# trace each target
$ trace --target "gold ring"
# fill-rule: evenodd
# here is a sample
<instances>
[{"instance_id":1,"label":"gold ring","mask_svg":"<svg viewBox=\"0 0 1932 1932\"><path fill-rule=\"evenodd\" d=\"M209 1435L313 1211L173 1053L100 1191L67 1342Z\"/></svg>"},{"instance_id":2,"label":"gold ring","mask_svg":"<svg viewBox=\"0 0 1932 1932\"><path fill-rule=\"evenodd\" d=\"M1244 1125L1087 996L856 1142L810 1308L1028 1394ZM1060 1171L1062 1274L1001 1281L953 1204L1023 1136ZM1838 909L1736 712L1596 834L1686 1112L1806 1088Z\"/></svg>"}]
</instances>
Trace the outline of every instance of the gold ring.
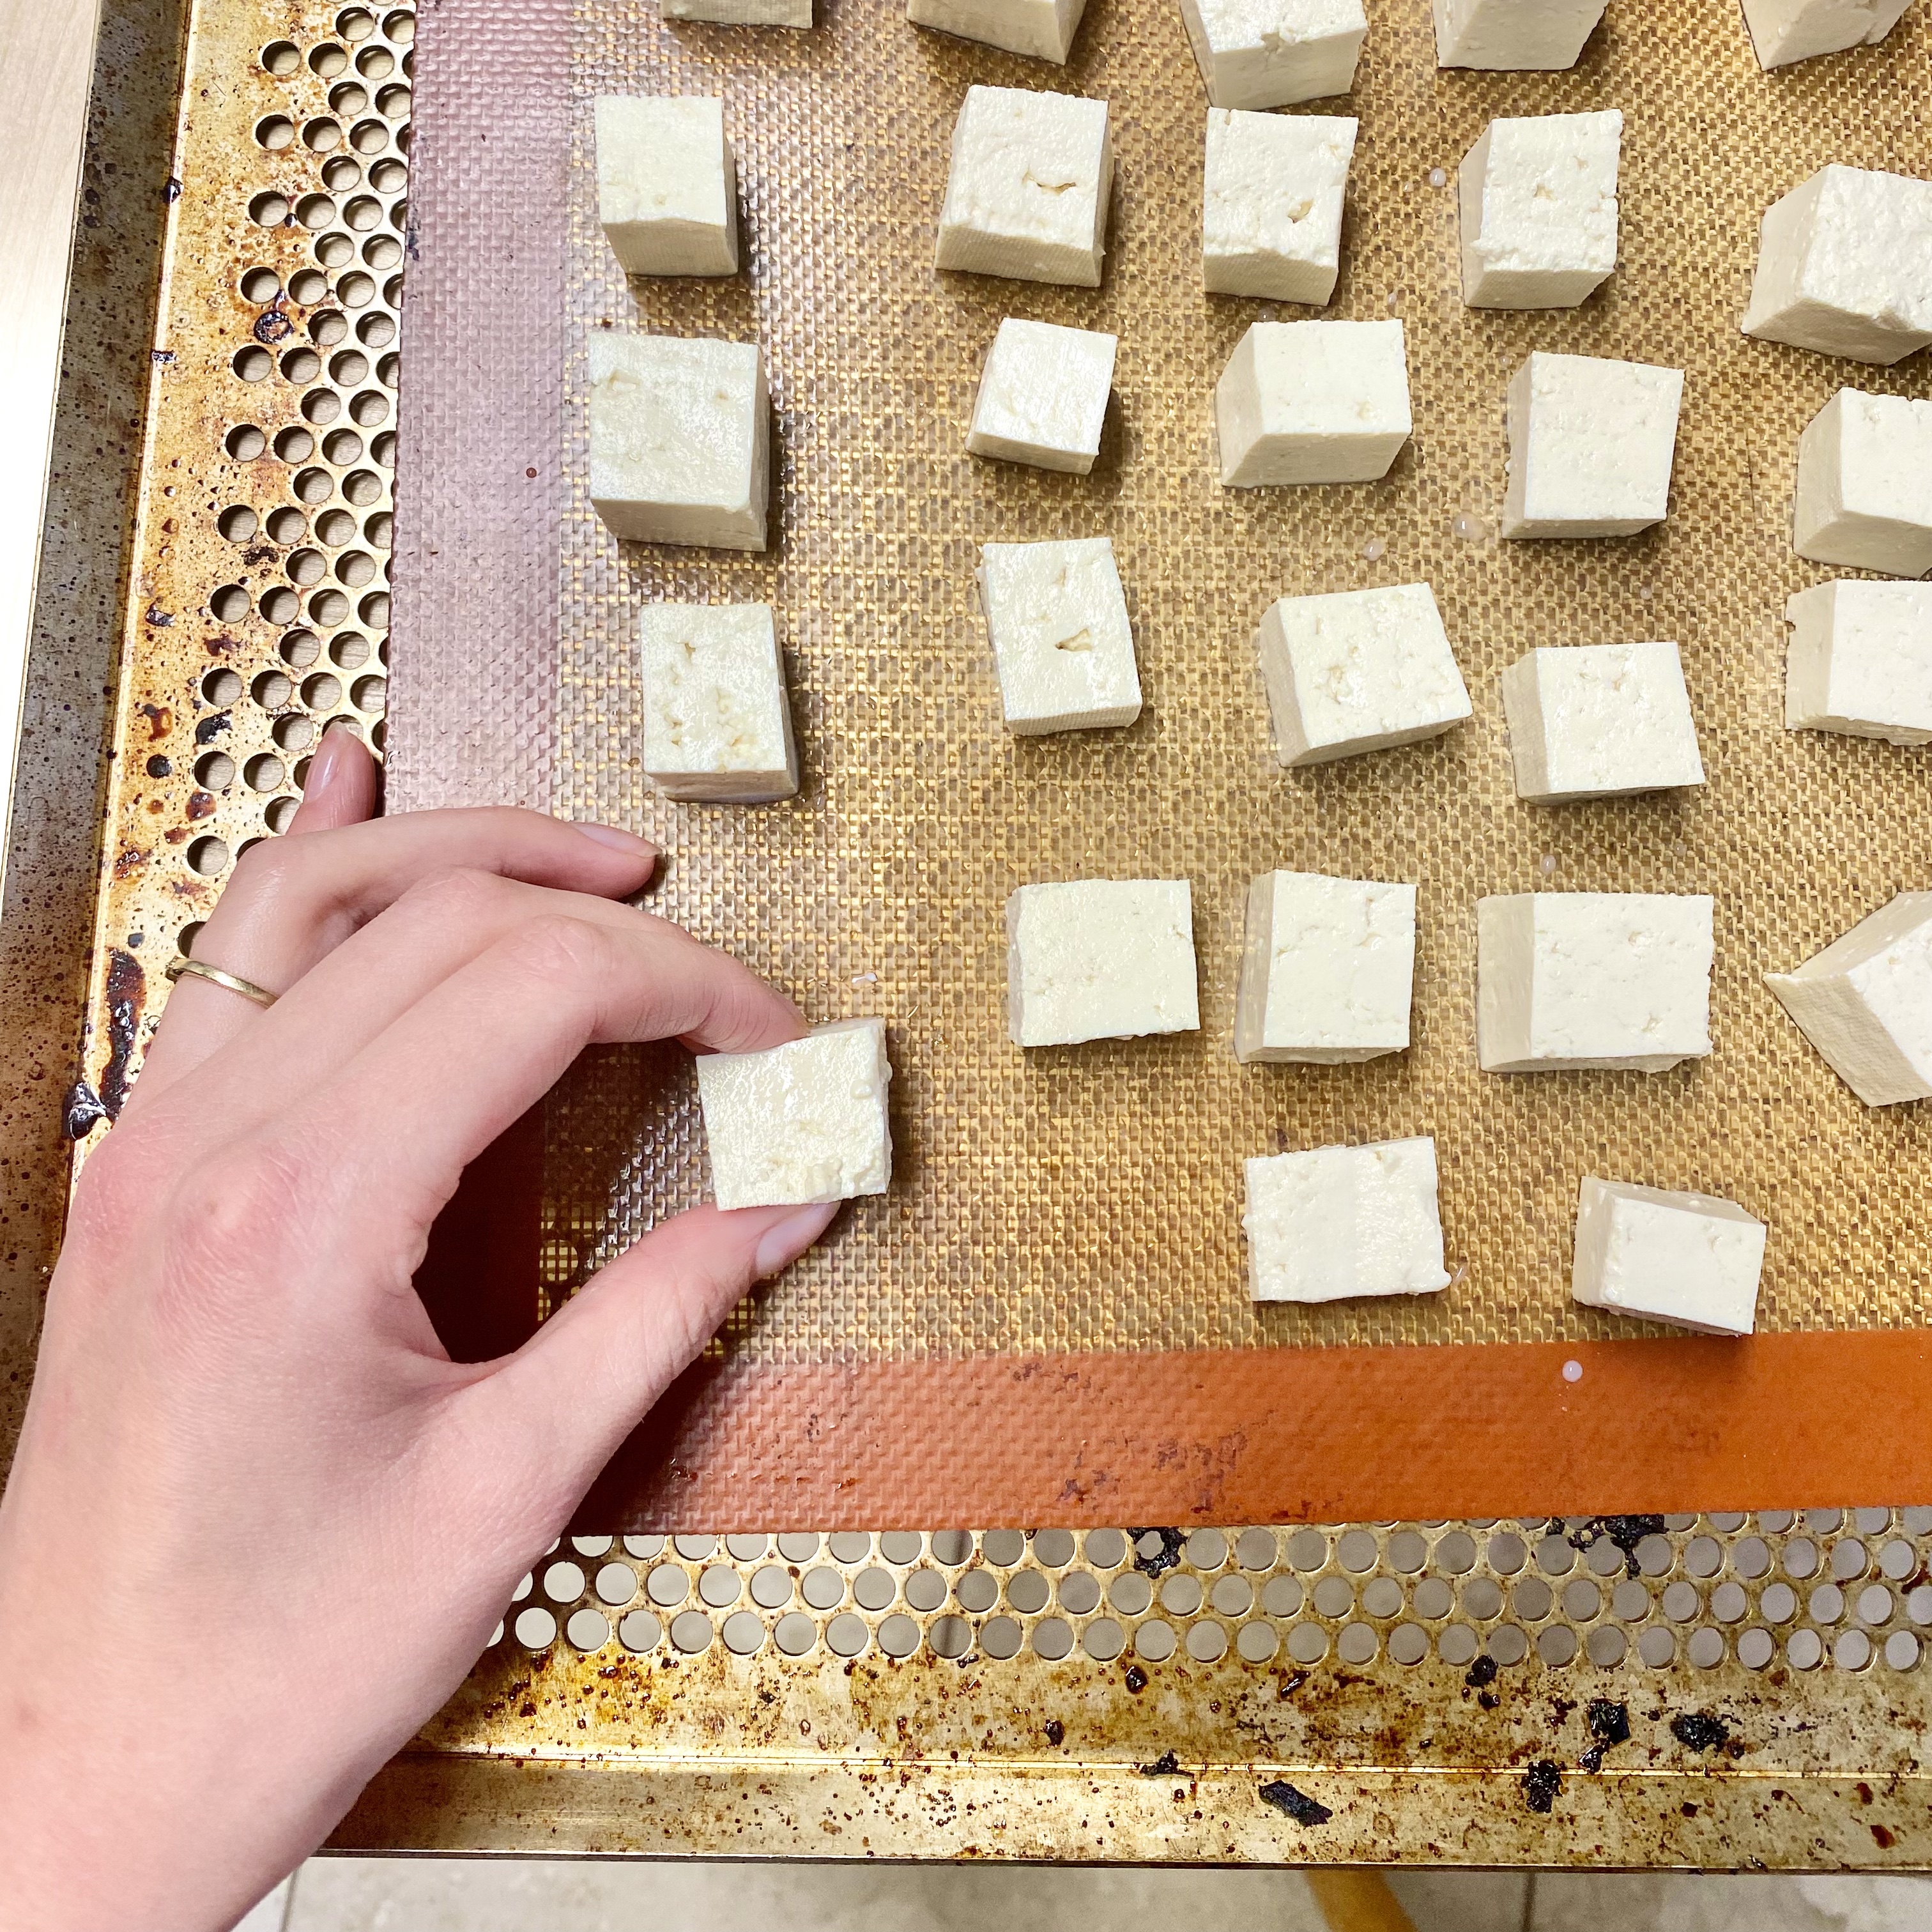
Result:
<instances>
[{"instance_id":1,"label":"gold ring","mask_svg":"<svg viewBox=\"0 0 1932 1932\"><path fill-rule=\"evenodd\" d=\"M166 968L165 976L170 982L177 982L185 975L199 977L240 995L265 1009L273 1006L279 996L244 979L183 956L178 957Z\"/></svg>"}]
</instances>

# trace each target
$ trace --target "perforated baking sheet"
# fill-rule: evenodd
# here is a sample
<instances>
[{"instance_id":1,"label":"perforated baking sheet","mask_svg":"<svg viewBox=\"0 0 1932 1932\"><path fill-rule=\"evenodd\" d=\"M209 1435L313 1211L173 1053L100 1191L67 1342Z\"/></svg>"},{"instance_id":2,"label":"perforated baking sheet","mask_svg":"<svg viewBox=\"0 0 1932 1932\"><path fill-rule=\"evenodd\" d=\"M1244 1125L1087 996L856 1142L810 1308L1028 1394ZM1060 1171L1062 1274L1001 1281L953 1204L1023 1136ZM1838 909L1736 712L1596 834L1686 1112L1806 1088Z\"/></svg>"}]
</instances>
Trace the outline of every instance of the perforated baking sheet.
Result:
<instances>
[{"instance_id":1,"label":"perforated baking sheet","mask_svg":"<svg viewBox=\"0 0 1932 1932\"><path fill-rule=\"evenodd\" d=\"M511 542L412 546L407 483L394 792L399 802L518 794L646 831L670 854L658 908L788 988L813 1019L883 1013L896 1068L892 1191L853 1205L820 1250L735 1316L688 1422L611 1478L601 1500L650 1522L767 1519L807 1416L842 1415L839 1481L889 1442L861 1490L876 1509L988 1500L986 1439L1010 1442L1028 1501L1105 1488L1151 1516L1210 1514L1234 1491L1262 1514L1421 1509L1474 1449L1513 1504L1546 1508L1738 1500L1740 1396L1786 1408L1793 1384L1854 1382L1880 1360L1924 1387L1924 1112L1863 1108L1790 1026L1760 977L1802 960L1900 889L1922 886L1927 805L1918 754L1781 728L1784 598L1825 574L1791 555L1787 502L1798 430L1840 383L1918 394L1922 368L1862 369L1738 334L1762 209L1826 160L1918 169L1928 45L1915 18L1878 50L1765 76L1720 8L1615 10L1570 73L1439 73L1423 5L1378 9L1348 109L1360 118L1334 316L1403 320L1416 430L1387 480L1365 486L1229 493L1214 481L1210 397L1231 347L1269 306L1202 293L1198 260L1204 99L1174 7L1096 0L1065 74L910 28L886 4L836 4L807 35L664 25L646 4L448 16L424 50L408 426L424 531L507 520ZM1473 1054L1474 906L1483 894L1537 890L1713 892L1718 904L1711 1058L1664 1074L1482 1075ZM585 494L585 340L595 331L641 329L759 340L770 357L778 422L777 537L764 556L617 544ZM1414 1045L1353 1067L1238 1066L1229 1047L1246 881L1278 866L1419 884ZM1421 746L1288 774L1275 764L1251 636L1274 597L1423 579L1433 584L1476 708L1469 725ZM934 272L930 260L954 116L970 81L1064 88L1108 100L1118 175L1104 286L1087 292ZM1450 1287L1440 1296L1256 1308L1246 1297L1240 1222L1244 1156L1420 1132L1436 1136ZM1196 1035L1022 1053L1005 1036L1004 904L1018 884L1082 875L1192 880L1204 1025ZM1499 542L1506 382L1532 347L1667 363L1688 371L1670 521L1619 542ZM797 800L760 809L666 803L639 772L636 614L652 599L766 600L778 610L806 765ZM1524 314L1467 310L1457 287L1455 167L1493 114L1623 109L1622 266L1581 309ZM1760 1318L1767 1336L1906 1330L1874 1354L1662 1341L1568 1296L1576 1187L1585 1172L1726 1195L1772 1223ZM1680 642L1710 782L1702 790L1550 808L1514 797L1497 681L1530 646L1662 637ZM1120 554L1148 704L1127 730L1018 740L1005 733L973 578L981 542L1105 533ZM688 1074L662 1054L608 1053L582 1068L550 1109L542 1230L548 1298L705 1188L702 1136ZM734 280L623 281L596 225L590 104L598 92L718 93L739 155L749 271ZM1118 332L1116 394L1095 474L1082 480L969 459L962 439L986 345L1009 313ZM911 1419L959 1487L885 1476ZM1811 1483L1831 1487L1836 1427L1791 1422ZM1445 1384L1471 1412L1450 1424L1423 1391ZM496 122L513 74L514 165ZM1065 1406L1040 1400L1040 1372L1063 1372Z\"/></svg>"}]
</instances>

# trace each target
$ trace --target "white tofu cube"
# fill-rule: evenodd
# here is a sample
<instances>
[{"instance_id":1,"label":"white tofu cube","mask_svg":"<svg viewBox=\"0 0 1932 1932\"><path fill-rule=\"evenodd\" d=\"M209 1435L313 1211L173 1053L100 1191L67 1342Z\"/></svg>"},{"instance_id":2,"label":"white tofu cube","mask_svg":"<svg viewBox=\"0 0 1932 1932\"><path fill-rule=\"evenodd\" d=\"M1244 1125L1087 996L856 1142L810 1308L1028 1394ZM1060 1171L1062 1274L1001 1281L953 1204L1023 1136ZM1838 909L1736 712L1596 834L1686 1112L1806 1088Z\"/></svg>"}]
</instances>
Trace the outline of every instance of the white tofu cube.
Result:
<instances>
[{"instance_id":1,"label":"white tofu cube","mask_svg":"<svg viewBox=\"0 0 1932 1932\"><path fill-rule=\"evenodd\" d=\"M910 22L1015 53L1065 64L1087 0L908 0L907 14Z\"/></svg>"},{"instance_id":2,"label":"white tofu cube","mask_svg":"<svg viewBox=\"0 0 1932 1932\"><path fill-rule=\"evenodd\" d=\"M1282 598L1264 614L1257 638L1258 655L1272 712L1279 761L1286 766L1305 766L1415 742L1438 734L1471 715L1472 706L1429 584L1417 584Z\"/></svg>"},{"instance_id":3,"label":"white tofu cube","mask_svg":"<svg viewBox=\"0 0 1932 1932\"><path fill-rule=\"evenodd\" d=\"M1704 783L1704 774L1677 645L1672 641L1534 649L1504 672L1502 688L1518 795L1538 802L1618 796Z\"/></svg>"},{"instance_id":4,"label":"white tofu cube","mask_svg":"<svg viewBox=\"0 0 1932 1932\"><path fill-rule=\"evenodd\" d=\"M1246 1210L1243 1220L1250 1254L1251 1298L1256 1301L1318 1303L1360 1296L1430 1293L1448 1286L1438 1205L1437 1168L1433 1138L1420 1136L1399 1141L1288 1153L1246 1160Z\"/></svg>"},{"instance_id":5,"label":"white tofu cube","mask_svg":"<svg viewBox=\"0 0 1932 1932\"><path fill-rule=\"evenodd\" d=\"M1008 317L1000 325L982 372L965 446L970 453L1073 474L1090 474L1099 451L1118 345L1116 335Z\"/></svg>"},{"instance_id":6,"label":"white tofu cube","mask_svg":"<svg viewBox=\"0 0 1932 1932\"><path fill-rule=\"evenodd\" d=\"M1018 735L1132 723L1142 707L1132 632L1111 540L1102 538L1021 544L989 544L983 547L978 580L996 661L1006 727Z\"/></svg>"},{"instance_id":7,"label":"white tofu cube","mask_svg":"<svg viewBox=\"0 0 1932 1932\"><path fill-rule=\"evenodd\" d=\"M1095 287L1100 284L1112 170L1107 103L1045 92L976 86L970 88L956 124L935 256L937 268L1031 280Z\"/></svg>"},{"instance_id":8,"label":"white tofu cube","mask_svg":"<svg viewBox=\"0 0 1932 1932\"><path fill-rule=\"evenodd\" d=\"M1217 109L1208 111L1205 150L1203 257L1204 288L1211 292L1324 305L1332 296L1339 273L1340 239L1347 178L1358 124L1354 118L1282 116Z\"/></svg>"},{"instance_id":9,"label":"white tofu cube","mask_svg":"<svg viewBox=\"0 0 1932 1932\"><path fill-rule=\"evenodd\" d=\"M759 1052L699 1054L695 1063L716 1204L721 1208L826 1202L886 1192L891 1176L892 1148L886 1101L891 1072L883 1020L868 1017L816 1028L804 1038Z\"/></svg>"},{"instance_id":10,"label":"white tofu cube","mask_svg":"<svg viewBox=\"0 0 1932 1932\"><path fill-rule=\"evenodd\" d=\"M1841 389L1808 424L1799 440L1793 508L1793 542L1798 554L1815 561L1908 578L1923 577L1932 567L1932 402Z\"/></svg>"},{"instance_id":11,"label":"white tofu cube","mask_svg":"<svg viewBox=\"0 0 1932 1932\"><path fill-rule=\"evenodd\" d=\"M1606 0L1432 0L1438 66L1501 70L1558 70L1574 67L1604 10Z\"/></svg>"},{"instance_id":12,"label":"white tofu cube","mask_svg":"<svg viewBox=\"0 0 1932 1932\"><path fill-rule=\"evenodd\" d=\"M1016 1045L1033 1047L1195 1030L1199 1022L1190 884L1186 880L1084 880L1021 887L1008 900L1009 1028Z\"/></svg>"},{"instance_id":13,"label":"white tofu cube","mask_svg":"<svg viewBox=\"0 0 1932 1932\"><path fill-rule=\"evenodd\" d=\"M1754 50L1761 67L1767 70L1808 58L1882 41L1898 23L1911 0L1742 0L1742 9Z\"/></svg>"},{"instance_id":14,"label":"white tofu cube","mask_svg":"<svg viewBox=\"0 0 1932 1932\"><path fill-rule=\"evenodd\" d=\"M724 130L722 100L717 98L598 97L594 106L600 220L614 253L627 275L729 276L736 272L740 261L734 155Z\"/></svg>"},{"instance_id":15,"label":"white tofu cube","mask_svg":"<svg viewBox=\"0 0 1932 1932\"><path fill-rule=\"evenodd\" d=\"M1618 184L1622 115L1612 111L1492 120L1463 160L1458 173L1462 291L1465 304L1475 307L1523 309L1567 308L1580 304L1616 270L1618 250Z\"/></svg>"},{"instance_id":16,"label":"white tofu cube","mask_svg":"<svg viewBox=\"0 0 1932 1932\"><path fill-rule=\"evenodd\" d=\"M1753 288L1741 326L1746 334L1873 364L1891 364L1932 342L1932 183L1895 174L1831 164L1780 198L1763 215Z\"/></svg>"},{"instance_id":17,"label":"white tofu cube","mask_svg":"<svg viewBox=\"0 0 1932 1932\"><path fill-rule=\"evenodd\" d=\"M1347 92L1351 88L1367 23L1360 0L1180 0L1184 23L1212 106L1226 109L1266 109Z\"/></svg>"},{"instance_id":18,"label":"white tofu cube","mask_svg":"<svg viewBox=\"0 0 1932 1932\"><path fill-rule=\"evenodd\" d=\"M1392 320L1256 322L1238 343L1216 387L1215 401L1222 484L1230 488L1369 481L1384 476L1412 431L1402 324Z\"/></svg>"},{"instance_id":19,"label":"white tofu cube","mask_svg":"<svg viewBox=\"0 0 1932 1932\"><path fill-rule=\"evenodd\" d=\"M614 536L640 542L758 550L765 549L770 483L770 407L763 355L758 346L710 340L630 335L598 331L590 335L590 490L593 507Z\"/></svg>"},{"instance_id":20,"label":"white tofu cube","mask_svg":"<svg viewBox=\"0 0 1932 1932\"><path fill-rule=\"evenodd\" d=\"M1655 1072L1709 1053L1708 997L1713 952L1713 899L1707 896L1544 892L1484 898L1478 901L1477 1035L1479 1066L1492 1072L1618 1068Z\"/></svg>"},{"instance_id":21,"label":"white tofu cube","mask_svg":"<svg viewBox=\"0 0 1932 1932\"><path fill-rule=\"evenodd\" d=\"M813 0L661 0L661 15L665 20L727 25L739 25L809 29L813 25Z\"/></svg>"},{"instance_id":22,"label":"white tofu cube","mask_svg":"<svg viewBox=\"0 0 1932 1932\"><path fill-rule=\"evenodd\" d=\"M1530 355L1512 380L1508 392L1508 477L1501 535L1508 538L1588 538L1631 534L1665 520L1684 376L1681 370L1625 362L1536 352Z\"/></svg>"},{"instance_id":23,"label":"white tofu cube","mask_svg":"<svg viewBox=\"0 0 1932 1932\"><path fill-rule=\"evenodd\" d=\"M1277 870L1251 880L1235 1028L1235 1055L1240 1063L1293 1061L1328 1064L1358 1062L1406 1048L1409 1042L1415 932L1416 887Z\"/></svg>"},{"instance_id":24,"label":"white tofu cube","mask_svg":"<svg viewBox=\"0 0 1932 1932\"><path fill-rule=\"evenodd\" d=\"M1730 1201L1694 1192L1672 1191L1585 1176L1580 1184L1573 1273L1573 1296L1580 1304L1710 1333L1742 1335L1751 1334L1767 1231L1766 1225Z\"/></svg>"},{"instance_id":25,"label":"white tofu cube","mask_svg":"<svg viewBox=\"0 0 1932 1932\"><path fill-rule=\"evenodd\" d=\"M783 668L771 608L761 604L705 606L652 604L643 610L639 630L644 707L642 762L645 776L661 793L679 800L757 802L791 796L798 790L798 769Z\"/></svg>"},{"instance_id":26,"label":"white tofu cube","mask_svg":"<svg viewBox=\"0 0 1932 1932\"><path fill-rule=\"evenodd\" d=\"M1786 667L1786 728L1817 730L1880 739L1900 746L1932 742L1932 587L1920 584L1845 580L1815 586L1787 600L1786 616L1793 628Z\"/></svg>"},{"instance_id":27,"label":"white tofu cube","mask_svg":"<svg viewBox=\"0 0 1932 1932\"><path fill-rule=\"evenodd\" d=\"M1808 1039L1864 1105L1874 1107L1932 1098L1932 892L1901 893L1790 974L1766 974L1766 982Z\"/></svg>"}]
</instances>

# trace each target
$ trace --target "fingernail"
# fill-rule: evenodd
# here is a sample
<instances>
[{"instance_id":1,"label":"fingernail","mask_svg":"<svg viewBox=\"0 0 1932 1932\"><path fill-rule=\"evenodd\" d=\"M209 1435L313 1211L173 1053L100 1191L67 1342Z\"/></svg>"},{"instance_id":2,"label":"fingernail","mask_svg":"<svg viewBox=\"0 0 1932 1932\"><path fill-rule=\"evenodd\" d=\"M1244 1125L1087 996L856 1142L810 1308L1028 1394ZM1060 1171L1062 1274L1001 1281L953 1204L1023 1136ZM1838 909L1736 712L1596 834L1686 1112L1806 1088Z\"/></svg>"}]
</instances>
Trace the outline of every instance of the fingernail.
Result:
<instances>
[{"instance_id":1,"label":"fingernail","mask_svg":"<svg viewBox=\"0 0 1932 1932\"><path fill-rule=\"evenodd\" d=\"M352 735L344 727L332 724L324 733L310 761L303 790L304 800L312 802L326 794L339 772L346 752L346 746Z\"/></svg>"},{"instance_id":2,"label":"fingernail","mask_svg":"<svg viewBox=\"0 0 1932 1932\"><path fill-rule=\"evenodd\" d=\"M780 1273L814 1242L824 1232L843 1203L836 1202L809 1205L788 1216L767 1231L759 1243L754 1260L756 1277L762 1280Z\"/></svg>"},{"instance_id":3,"label":"fingernail","mask_svg":"<svg viewBox=\"0 0 1932 1932\"><path fill-rule=\"evenodd\" d=\"M620 828L596 823L575 823L574 828L586 837L602 845L631 856L640 857L655 854L656 848L651 842Z\"/></svg>"}]
</instances>

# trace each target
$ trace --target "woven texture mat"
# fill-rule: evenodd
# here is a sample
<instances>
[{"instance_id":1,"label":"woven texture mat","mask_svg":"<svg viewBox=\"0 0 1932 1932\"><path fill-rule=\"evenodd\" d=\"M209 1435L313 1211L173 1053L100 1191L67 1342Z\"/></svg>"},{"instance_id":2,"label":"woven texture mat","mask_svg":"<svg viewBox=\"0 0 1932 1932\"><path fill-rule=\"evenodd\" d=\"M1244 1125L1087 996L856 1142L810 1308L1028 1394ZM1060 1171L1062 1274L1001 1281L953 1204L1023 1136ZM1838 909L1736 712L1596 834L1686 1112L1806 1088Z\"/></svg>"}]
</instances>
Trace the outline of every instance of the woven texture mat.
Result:
<instances>
[{"instance_id":1,"label":"woven texture mat","mask_svg":"<svg viewBox=\"0 0 1932 1932\"><path fill-rule=\"evenodd\" d=\"M1204 94L1172 0L1093 0L1064 72L911 28L887 0L833 0L811 34L663 25L652 8L602 0L578 9L565 78L555 14L529 9L544 59L494 71L488 48L523 31L500 9L447 6L424 16L392 717L394 802L520 796L644 831L671 855L659 909L786 987L814 1021L878 1012L890 1026L896 1168L890 1195L856 1204L820 1250L734 1318L727 1350L739 1364L829 1365L950 1356L1401 1342L1547 1342L1643 1331L1571 1304L1567 1286L1577 1178L1587 1172L1728 1196L1771 1223L1760 1328L1911 1328L1924 1318L1925 1113L1864 1108L1802 1040L1763 986L1900 890L1927 884L1924 754L1782 728L1784 598L1826 574L1790 554L1790 491L1798 432L1838 386L1924 394L1924 360L1870 370L1738 335L1762 210L1827 160L1922 173L1928 28L1914 13L1882 47L1763 75L1730 7L1618 4L1568 74L1439 73L1423 0L1376 8L1349 112L1360 117L1334 317L1403 320L1416 429L1389 478L1370 485L1226 493L1214 480L1211 389L1250 322L1313 313L1203 295L1199 264ZM1536 890L1714 892L1713 1057L1666 1074L1481 1075L1473 1052L1474 904L1480 895ZM602 328L758 339L770 362L780 476L773 548L762 557L618 544L586 499L585 341ZM1238 1066L1230 1046L1246 882L1271 866L1419 884L1414 1046L1360 1067ZM1433 585L1475 706L1472 722L1427 744L1290 774L1276 766L1251 639L1272 598L1425 579ZM1054 88L1109 100L1117 171L1104 286L1089 292L934 273L931 257L954 116L970 82ZM1256 1310L1247 1300L1240 1221L1244 1156L1427 1132L1437 1137L1450 1288L1440 1296ZM1198 1035L1022 1054L1006 1039L1004 904L1016 885L1084 876L1192 880L1204 1023ZM1635 539L1501 544L1505 384L1531 348L1667 363L1688 370L1670 522ZM1491 116L1618 107L1624 111L1621 267L1582 310L1519 314L1466 310L1459 298L1455 169ZM640 773L636 614L655 599L770 602L778 614L806 770L796 801L763 808L668 803ZM1550 808L1514 797L1497 681L1529 646L1658 638L1679 641L1710 782L1701 791ZM973 574L983 541L1111 535L1132 614L1147 706L1130 730L1016 740L1006 733ZM554 1295L705 1186L694 1088L672 1054L595 1054L552 1100L546 1159L544 1282ZM590 103L598 92L721 94L743 192L749 271L734 280L623 282L596 225ZM1096 473L1077 479L968 458L963 439L985 349L1007 314L1118 332L1116 392ZM511 543L476 542L474 503L509 501ZM561 293L546 282L547 223L568 242ZM490 148L506 113L533 160Z\"/></svg>"}]
</instances>

